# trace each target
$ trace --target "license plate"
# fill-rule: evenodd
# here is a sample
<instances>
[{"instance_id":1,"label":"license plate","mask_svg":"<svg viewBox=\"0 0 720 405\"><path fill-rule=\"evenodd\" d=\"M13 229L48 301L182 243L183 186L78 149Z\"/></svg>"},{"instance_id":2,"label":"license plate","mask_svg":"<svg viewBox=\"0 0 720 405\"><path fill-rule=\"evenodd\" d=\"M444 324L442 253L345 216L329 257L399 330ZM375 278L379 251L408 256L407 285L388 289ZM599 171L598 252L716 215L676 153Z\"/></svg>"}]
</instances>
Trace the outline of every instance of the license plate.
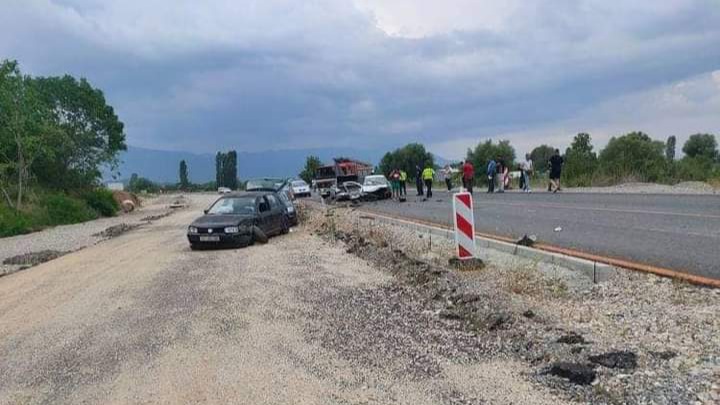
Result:
<instances>
[{"instance_id":1,"label":"license plate","mask_svg":"<svg viewBox=\"0 0 720 405\"><path fill-rule=\"evenodd\" d=\"M200 236L200 241L203 242L219 242L220 239L219 236Z\"/></svg>"}]
</instances>

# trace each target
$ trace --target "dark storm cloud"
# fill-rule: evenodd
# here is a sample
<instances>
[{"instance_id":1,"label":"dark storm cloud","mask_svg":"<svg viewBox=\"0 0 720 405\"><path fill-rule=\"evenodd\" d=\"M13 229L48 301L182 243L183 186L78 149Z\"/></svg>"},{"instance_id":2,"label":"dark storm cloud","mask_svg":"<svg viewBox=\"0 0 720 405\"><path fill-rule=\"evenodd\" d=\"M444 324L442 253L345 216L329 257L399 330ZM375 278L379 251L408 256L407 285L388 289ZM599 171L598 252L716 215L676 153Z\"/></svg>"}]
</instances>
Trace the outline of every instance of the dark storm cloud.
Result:
<instances>
[{"instance_id":1,"label":"dark storm cloud","mask_svg":"<svg viewBox=\"0 0 720 405\"><path fill-rule=\"evenodd\" d=\"M86 77L103 90L126 122L129 143L147 147L209 151L230 146L246 150L355 144L359 139L368 146L389 146L416 140L437 144L458 138L486 136L551 125L586 113L597 105L637 92L648 91L720 68L720 12L716 1L669 1L651 8L641 2L559 1L549 8L546 2L525 1L497 26L449 26L417 35L388 35L383 24L383 6L356 7L364 1L320 0L302 3L286 0L193 2L189 1L113 2L86 0L9 0L0 14L0 23L15 35L0 37L0 57L18 59L27 72L46 75L68 73ZM417 27L453 3L420 2L423 13L415 13ZM492 5L466 11L478 14L478 21L492 17Z\"/></svg>"}]
</instances>

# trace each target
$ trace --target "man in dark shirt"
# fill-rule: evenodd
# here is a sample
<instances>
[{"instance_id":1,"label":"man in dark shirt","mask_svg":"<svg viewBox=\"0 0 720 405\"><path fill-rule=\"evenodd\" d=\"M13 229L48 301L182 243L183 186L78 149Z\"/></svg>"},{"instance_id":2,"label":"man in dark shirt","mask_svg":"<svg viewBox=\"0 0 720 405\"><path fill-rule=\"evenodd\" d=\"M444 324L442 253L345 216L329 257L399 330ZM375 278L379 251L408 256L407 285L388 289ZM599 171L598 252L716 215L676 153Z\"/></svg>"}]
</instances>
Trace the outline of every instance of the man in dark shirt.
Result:
<instances>
[{"instance_id":1,"label":"man in dark shirt","mask_svg":"<svg viewBox=\"0 0 720 405\"><path fill-rule=\"evenodd\" d=\"M550 190L554 193L560 190L560 182L562 167L564 163L564 159L560 155L559 149L556 149L554 154L551 157L549 161L550 167Z\"/></svg>"},{"instance_id":2,"label":"man in dark shirt","mask_svg":"<svg viewBox=\"0 0 720 405\"><path fill-rule=\"evenodd\" d=\"M416 180L417 196L423 196L424 194L424 186L422 176L423 169L419 166L421 165L416 165Z\"/></svg>"}]
</instances>

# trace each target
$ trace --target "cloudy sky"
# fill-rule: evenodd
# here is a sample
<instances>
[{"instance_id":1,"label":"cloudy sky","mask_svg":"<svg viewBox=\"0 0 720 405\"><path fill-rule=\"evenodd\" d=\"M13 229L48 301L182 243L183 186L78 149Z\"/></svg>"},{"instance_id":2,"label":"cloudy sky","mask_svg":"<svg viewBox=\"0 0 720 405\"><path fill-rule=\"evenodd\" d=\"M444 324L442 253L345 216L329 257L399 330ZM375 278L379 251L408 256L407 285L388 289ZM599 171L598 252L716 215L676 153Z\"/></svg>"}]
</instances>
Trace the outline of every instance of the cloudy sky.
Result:
<instances>
[{"instance_id":1,"label":"cloudy sky","mask_svg":"<svg viewBox=\"0 0 720 405\"><path fill-rule=\"evenodd\" d=\"M151 148L205 152L230 147L249 151L308 147L365 145L374 148L388 148L412 141L423 142L442 157L459 158L480 139L510 139L521 153L542 142L564 147L578 130L590 132L599 146L612 136L639 128L662 140L673 133L681 139L694 132L720 133L720 0L443 0L0 0L0 58L18 59L24 71L39 75L71 74L85 77L104 90L126 124L128 144Z\"/></svg>"}]
</instances>

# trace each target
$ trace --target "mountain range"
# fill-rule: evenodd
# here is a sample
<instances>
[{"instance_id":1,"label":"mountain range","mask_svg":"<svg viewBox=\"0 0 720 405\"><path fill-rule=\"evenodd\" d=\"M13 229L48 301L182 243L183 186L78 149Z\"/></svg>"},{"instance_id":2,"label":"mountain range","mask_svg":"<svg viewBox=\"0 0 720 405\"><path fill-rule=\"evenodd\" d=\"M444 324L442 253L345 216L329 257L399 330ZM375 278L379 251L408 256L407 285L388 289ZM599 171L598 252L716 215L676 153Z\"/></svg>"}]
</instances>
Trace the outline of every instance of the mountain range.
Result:
<instances>
[{"instance_id":1,"label":"mountain range","mask_svg":"<svg viewBox=\"0 0 720 405\"><path fill-rule=\"evenodd\" d=\"M134 173L158 183L174 183L178 181L179 173L179 162L184 159L188 165L190 181L197 183L215 180L215 154L201 154L189 152L156 150L130 146L127 150L119 155L120 164L116 174L116 179L127 180ZM332 162L332 158L340 156L349 157L377 165L386 151L382 150L342 148L317 148L315 149L277 150L257 152L246 152L238 151L238 176L242 179L262 177L290 177L297 176L304 166L307 156L313 155L317 156L325 163ZM106 180L111 180L112 176L109 172L104 175Z\"/></svg>"}]
</instances>

